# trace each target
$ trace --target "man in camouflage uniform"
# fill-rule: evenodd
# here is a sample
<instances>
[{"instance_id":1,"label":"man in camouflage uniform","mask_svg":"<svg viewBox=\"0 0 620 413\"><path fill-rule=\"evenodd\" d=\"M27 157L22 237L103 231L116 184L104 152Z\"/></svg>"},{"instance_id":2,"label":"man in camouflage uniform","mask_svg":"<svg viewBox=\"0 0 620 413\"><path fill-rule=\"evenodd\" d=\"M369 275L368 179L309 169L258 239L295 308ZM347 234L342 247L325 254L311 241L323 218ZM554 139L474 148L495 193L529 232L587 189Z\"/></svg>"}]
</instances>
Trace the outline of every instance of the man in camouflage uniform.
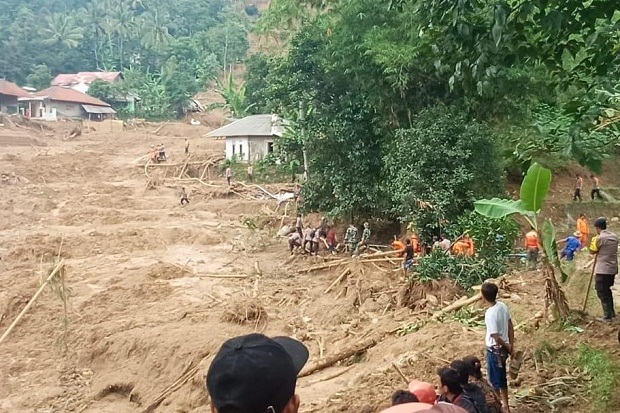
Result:
<instances>
[{"instance_id":1,"label":"man in camouflage uniform","mask_svg":"<svg viewBox=\"0 0 620 413\"><path fill-rule=\"evenodd\" d=\"M346 232L345 236L345 240L347 247L348 251L352 254L354 253L357 245L357 233L358 231L356 227L352 224L350 224Z\"/></svg>"},{"instance_id":2,"label":"man in camouflage uniform","mask_svg":"<svg viewBox=\"0 0 620 413\"><path fill-rule=\"evenodd\" d=\"M364 224L364 231L363 229L361 240L357 246L357 251L361 251L363 246L364 250L368 248L368 245L370 241L371 232L368 221L367 223L366 221Z\"/></svg>"}]
</instances>

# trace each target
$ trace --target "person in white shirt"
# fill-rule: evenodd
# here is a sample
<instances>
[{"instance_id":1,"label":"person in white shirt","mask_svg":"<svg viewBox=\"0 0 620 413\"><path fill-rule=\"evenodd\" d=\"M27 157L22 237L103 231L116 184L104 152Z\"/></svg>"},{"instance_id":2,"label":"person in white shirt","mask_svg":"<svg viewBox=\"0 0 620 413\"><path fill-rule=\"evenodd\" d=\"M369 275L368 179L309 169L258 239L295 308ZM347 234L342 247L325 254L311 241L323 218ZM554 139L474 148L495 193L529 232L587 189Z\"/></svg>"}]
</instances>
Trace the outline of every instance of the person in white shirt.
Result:
<instances>
[{"instance_id":1,"label":"person in white shirt","mask_svg":"<svg viewBox=\"0 0 620 413\"><path fill-rule=\"evenodd\" d=\"M483 298L488 307L485 313L486 335L486 357L488 373L488 379L496 392L500 395L505 413L510 413L508 401L507 370L507 357L514 354L514 329L508 307L504 303L496 301L498 290L497 285L487 282L482 285L481 292Z\"/></svg>"}]
</instances>

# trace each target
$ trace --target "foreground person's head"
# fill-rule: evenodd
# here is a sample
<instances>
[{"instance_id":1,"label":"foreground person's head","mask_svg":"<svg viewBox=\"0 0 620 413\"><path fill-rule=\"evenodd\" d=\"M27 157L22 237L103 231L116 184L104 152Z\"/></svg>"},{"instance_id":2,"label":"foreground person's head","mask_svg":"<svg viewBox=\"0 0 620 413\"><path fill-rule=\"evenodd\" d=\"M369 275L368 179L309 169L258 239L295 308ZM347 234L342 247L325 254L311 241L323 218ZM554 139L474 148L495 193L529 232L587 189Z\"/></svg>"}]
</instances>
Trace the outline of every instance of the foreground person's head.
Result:
<instances>
[{"instance_id":1,"label":"foreground person's head","mask_svg":"<svg viewBox=\"0 0 620 413\"><path fill-rule=\"evenodd\" d=\"M309 353L307 349L302 343L287 337L276 337L272 339L260 334L252 334L231 339L224 343L210 366L206 379L207 388L211 399L211 413L297 413L300 401L295 392L297 376L307 361Z\"/></svg>"}]
</instances>

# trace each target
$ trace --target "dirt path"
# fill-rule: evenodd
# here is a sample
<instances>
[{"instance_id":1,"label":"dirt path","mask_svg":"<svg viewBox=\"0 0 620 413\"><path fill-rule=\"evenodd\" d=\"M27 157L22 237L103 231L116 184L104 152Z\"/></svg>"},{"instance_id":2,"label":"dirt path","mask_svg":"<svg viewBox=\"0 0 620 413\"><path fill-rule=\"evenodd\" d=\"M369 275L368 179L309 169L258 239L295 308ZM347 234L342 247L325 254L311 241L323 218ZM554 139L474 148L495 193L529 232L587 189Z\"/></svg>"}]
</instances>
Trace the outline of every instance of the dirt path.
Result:
<instances>
[{"instance_id":1,"label":"dirt path","mask_svg":"<svg viewBox=\"0 0 620 413\"><path fill-rule=\"evenodd\" d=\"M320 262L307 259L291 266L281 265L288 256L282 241L273 237L273 229L247 229L242 223L244 217L257 215L266 202L221 197L197 198L184 208L179 205L175 187L144 191L145 177L136 163L152 143L165 143L172 161L182 158L183 131L188 125L173 125L174 136L153 136L142 130L115 134L89 133L74 141L31 135L22 131L0 131L0 144L3 154L0 172L22 178L0 184L0 332L6 328L38 288L41 272L58 252L61 242L70 294L66 337L63 325L62 301L50 291L45 292L5 343L0 344L0 412L141 412L193 362L200 367L189 383L168 397L157 411L194 413L207 411L203 376L216 349L229 337L258 330L270 335L286 334L302 339L311 350L312 361L366 339L428 317L430 310L415 311L395 307L396 295L402 283L398 276L375 270L351 277L328 294L323 293L339 271L297 274L294 268ZM360 411L363 406L386 407L392 391L405 385L390 365L397 361L408 376L434 381L436 369L454 357L481 353L484 331L479 326L469 327L450 317L403 336L393 333L363 355L300 380L299 391L303 401L302 411ZM517 323L530 319L541 307L542 281L535 272L515 276L507 300L513 309ZM199 156L223 152L223 142L199 139L191 129L192 150ZM541 337L519 332L518 337L526 346L535 346ZM236 279L209 278L210 274L247 275ZM448 303L451 297L438 295L436 308ZM234 317L250 319L243 324L226 321ZM251 319L258 307L267 318ZM44 150L23 143L38 141Z\"/></svg>"}]
</instances>

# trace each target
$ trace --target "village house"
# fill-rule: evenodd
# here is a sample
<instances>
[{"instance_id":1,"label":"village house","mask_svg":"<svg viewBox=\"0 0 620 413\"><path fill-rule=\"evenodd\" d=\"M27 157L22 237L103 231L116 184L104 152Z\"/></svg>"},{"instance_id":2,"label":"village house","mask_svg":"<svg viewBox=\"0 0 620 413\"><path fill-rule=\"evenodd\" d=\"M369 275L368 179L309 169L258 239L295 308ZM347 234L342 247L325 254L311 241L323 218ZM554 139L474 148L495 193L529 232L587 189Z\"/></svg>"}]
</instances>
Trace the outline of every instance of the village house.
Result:
<instances>
[{"instance_id":1,"label":"village house","mask_svg":"<svg viewBox=\"0 0 620 413\"><path fill-rule=\"evenodd\" d=\"M109 104L91 96L73 89L56 86L52 87L18 99L21 105L25 107L25 115L33 119L38 119L52 121L65 118L70 119L87 119L97 121L114 118L116 112Z\"/></svg>"},{"instance_id":2,"label":"village house","mask_svg":"<svg viewBox=\"0 0 620 413\"><path fill-rule=\"evenodd\" d=\"M114 84L122 82L123 76L121 72L80 72L73 74L59 74L51 81L51 86L58 86L73 89L83 93L87 93L93 83L98 80ZM134 113L136 108L136 104L140 99L136 96L132 94L127 94L127 96L111 96L109 100L118 108L123 107L130 113Z\"/></svg>"},{"instance_id":3,"label":"village house","mask_svg":"<svg viewBox=\"0 0 620 413\"><path fill-rule=\"evenodd\" d=\"M0 79L0 112L5 113L11 114L15 114L19 112L19 105L18 98L30 96L28 92L17 85L4 79Z\"/></svg>"},{"instance_id":4,"label":"village house","mask_svg":"<svg viewBox=\"0 0 620 413\"><path fill-rule=\"evenodd\" d=\"M235 121L211 132L206 135L207 137L222 138L226 138L226 146L225 155L228 160L234 157L238 160L244 162L253 162L263 158L274 150L274 137L281 137L284 131L284 126L288 123L276 115L252 115Z\"/></svg>"}]
</instances>

